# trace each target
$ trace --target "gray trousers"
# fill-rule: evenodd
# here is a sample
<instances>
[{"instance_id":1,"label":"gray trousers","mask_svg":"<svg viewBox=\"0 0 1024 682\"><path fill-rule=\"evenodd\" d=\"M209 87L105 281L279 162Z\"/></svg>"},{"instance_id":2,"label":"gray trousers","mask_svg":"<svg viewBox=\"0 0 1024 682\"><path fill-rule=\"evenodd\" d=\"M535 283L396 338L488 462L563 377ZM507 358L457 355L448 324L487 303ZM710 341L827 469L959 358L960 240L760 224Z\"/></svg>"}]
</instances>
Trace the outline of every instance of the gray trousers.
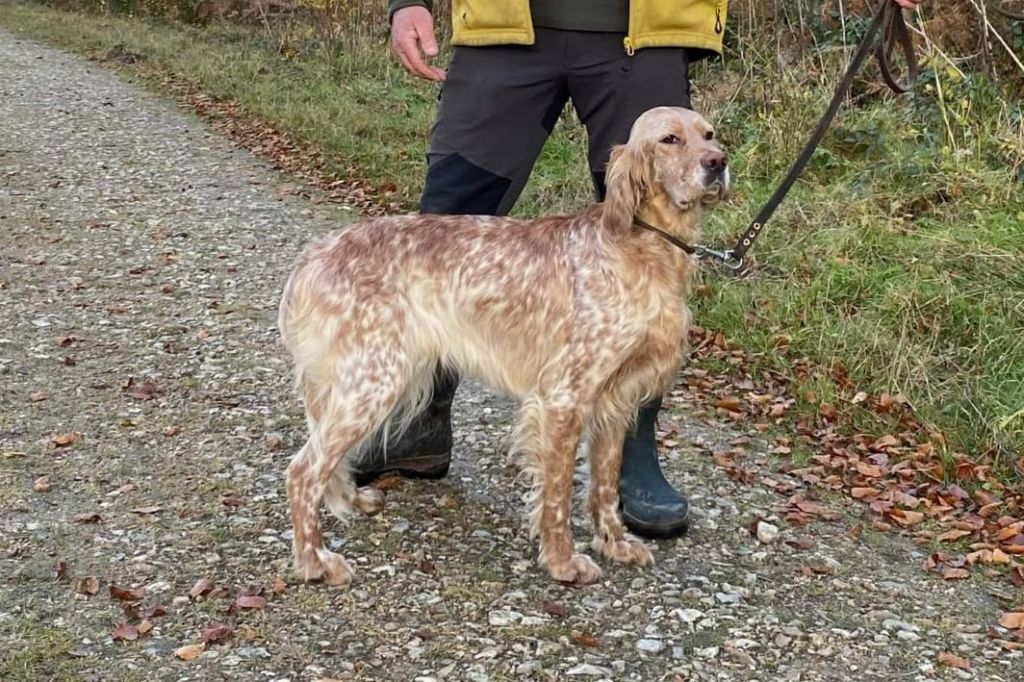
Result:
<instances>
[{"instance_id":1,"label":"gray trousers","mask_svg":"<svg viewBox=\"0 0 1024 682\"><path fill-rule=\"evenodd\" d=\"M420 210L425 213L507 215L526 183L536 159L568 100L572 102L587 131L589 165L598 199L604 199L604 169L612 146L626 141L633 122L641 113L655 106L689 106L689 64L685 48L647 48L628 56L623 48L623 34L539 29L533 46L456 47L448 69L428 147L428 172Z\"/></svg>"}]
</instances>

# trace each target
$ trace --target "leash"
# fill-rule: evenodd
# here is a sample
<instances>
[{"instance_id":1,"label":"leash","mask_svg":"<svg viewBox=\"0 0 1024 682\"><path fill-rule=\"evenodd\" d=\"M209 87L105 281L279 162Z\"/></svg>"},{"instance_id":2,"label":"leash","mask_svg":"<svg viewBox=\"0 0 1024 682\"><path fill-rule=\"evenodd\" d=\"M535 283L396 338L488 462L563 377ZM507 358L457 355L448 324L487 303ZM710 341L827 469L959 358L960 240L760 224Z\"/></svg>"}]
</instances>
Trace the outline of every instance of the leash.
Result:
<instances>
[{"instance_id":1,"label":"leash","mask_svg":"<svg viewBox=\"0 0 1024 682\"><path fill-rule=\"evenodd\" d=\"M731 249L717 250L701 245L689 245L663 230L638 219L634 219L635 226L654 232L688 254L713 258L735 272L743 268L745 255L803 171L830 125L848 91L872 48L876 35L881 29L882 37L874 48L874 54L884 81L895 93L902 94L913 88L919 69L911 37L900 10L892 0L879 0L872 22L863 36L857 50L824 113L803 149L778 187ZM894 48L898 43L907 63L907 72L903 82L895 77L890 62Z\"/></svg>"}]
</instances>

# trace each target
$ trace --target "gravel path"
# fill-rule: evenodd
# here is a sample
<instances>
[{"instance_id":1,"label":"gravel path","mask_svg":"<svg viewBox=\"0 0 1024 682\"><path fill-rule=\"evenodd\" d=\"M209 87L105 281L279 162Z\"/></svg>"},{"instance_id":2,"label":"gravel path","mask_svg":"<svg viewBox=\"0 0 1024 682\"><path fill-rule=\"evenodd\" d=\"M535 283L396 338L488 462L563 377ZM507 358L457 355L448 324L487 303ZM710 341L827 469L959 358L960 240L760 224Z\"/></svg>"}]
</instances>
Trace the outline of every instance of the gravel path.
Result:
<instances>
[{"instance_id":1,"label":"gravel path","mask_svg":"<svg viewBox=\"0 0 1024 682\"><path fill-rule=\"evenodd\" d=\"M1004 650L987 638L987 628L1016 596L978 576L948 583L919 569L929 550L872 530L858 509L826 499L837 518L794 527L783 519L787 497L772 489L797 485L775 467L759 437L696 421L677 408L662 423L679 443L666 450L666 468L692 498L698 519L687 539L657 544L652 571L606 566L606 581L581 591L551 583L534 565L535 547L525 537L514 470L505 460L510 404L473 387L459 391L455 473L440 482L406 482L389 492L385 514L344 527L330 521L328 542L356 561L357 583L348 592L293 582L282 473L305 428L274 327L275 302L291 261L306 241L345 220L350 211L291 197L290 179L214 135L191 116L100 67L0 32L0 641L0 679L7 680L566 680L831 680L1020 679L1021 652ZM738 448L757 481L735 482L713 463L711 453ZM232 627L201 650L174 651L202 641L203 630L218 622ZM939 664L943 651L970 661L969 672ZM133 624L138 638L116 642L111 633L120 624ZM146 591L134 597L109 589L109 584ZM757 538L748 528L759 517L767 521Z\"/></svg>"}]
</instances>

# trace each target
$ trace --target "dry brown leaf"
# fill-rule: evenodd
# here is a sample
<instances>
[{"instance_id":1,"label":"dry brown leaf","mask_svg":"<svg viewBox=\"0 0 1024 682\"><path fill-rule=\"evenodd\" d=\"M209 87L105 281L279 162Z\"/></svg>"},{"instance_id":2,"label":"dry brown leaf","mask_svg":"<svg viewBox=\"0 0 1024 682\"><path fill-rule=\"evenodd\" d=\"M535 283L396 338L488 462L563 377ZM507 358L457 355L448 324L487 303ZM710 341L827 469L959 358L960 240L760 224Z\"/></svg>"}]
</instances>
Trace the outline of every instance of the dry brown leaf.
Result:
<instances>
[{"instance_id":1,"label":"dry brown leaf","mask_svg":"<svg viewBox=\"0 0 1024 682\"><path fill-rule=\"evenodd\" d=\"M153 627L152 623L148 619L144 619L135 627L140 635L144 635L151 631Z\"/></svg>"},{"instance_id":2,"label":"dry brown leaf","mask_svg":"<svg viewBox=\"0 0 1024 682\"><path fill-rule=\"evenodd\" d=\"M942 569L941 574L945 580L952 580L965 579L969 577L970 573L967 569L961 568L956 568L947 566Z\"/></svg>"},{"instance_id":3,"label":"dry brown leaf","mask_svg":"<svg viewBox=\"0 0 1024 682\"><path fill-rule=\"evenodd\" d=\"M881 467L863 462L856 462L856 468L858 472L865 476L873 478L880 478L883 474Z\"/></svg>"},{"instance_id":4,"label":"dry brown leaf","mask_svg":"<svg viewBox=\"0 0 1024 682\"><path fill-rule=\"evenodd\" d=\"M395 489L401 486L402 482L401 476L395 475L380 477L371 483L371 487L381 491L387 491Z\"/></svg>"},{"instance_id":5,"label":"dry brown leaf","mask_svg":"<svg viewBox=\"0 0 1024 682\"><path fill-rule=\"evenodd\" d=\"M891 518L902 525L907 526L913 525L922 521L924 517L924 513L915 511L896 509L892 509L889 514Z\"/></svg>"},{"instance_id":6,"label":"dry brown leaf","mask_svg":"<svg viewBox=\"0 0 1024 682\"><path fill-rule=\"evenodd\" d=\"M143 609L142 616L147 619L162 616L168 614L165 606L159 603L157 603Z\"/></svg>"},{"instance_id":7,"label":"dry brown leaf","mask_svg":"<svg viewBox=\"0 0 1024 682\"><path fill-rule=\"evenodd\" d=\"M164 428L162 434L166 437L172 437L176 436L181 433L181 427L176 425L172 425Z\"/></svg>"},{"instance_id":8,"label":"dry brown leaf","mask_svg":"<svg viewBox=\"0 0 1024 682\"><path fill-rule=\"evenodd\" d=\"M103 520L99 513L95 512L84 512L76 514L73 518L73 521L79 523L95 523Z\"/></svg>"},{"instance_id":9,"label":"dry brown leaf","mask_svg":"<svg viewBox=\"0 0 1024 682\"><path fill-rule=\"evenodd\" d=\"M92 595L96 594L99 589L99 581L97 576L83 576L78 582L76 586L76 590L79 594Z\"/></svg>"},{"instance_id":10,"label":"dry brown leaf","mask_svg":"<svg viewBox=\"0 0 1024 682\"><path fill-rule=\"evenodd\" d=\"M38 402L48 400L49 396L47 392L43 390L39 390L30 394L29 399L32 402Z\"/></svg>"},{"instance_id":11,"label":"dry brown leaf","mask_svg":"<svg viewBox=\"0 0 1024 682\"><path fill-rule=\"evenodd\" d=\"M264 597L256 595L239 595L232 605L242 609L256 609L266 607L267 601Z\"/></svg>"},{"instance_id":12,"label":"dry brown leaf","mask_svg":"<svg viewBox=\"0 0 1024 682\"><path fill-rule=\"evenodd\" d=\"M81 434L77 432L70 432L62 434L51 436L51 443L57 447L66 447L78 442L81 438Z\"/></svg>"},{"instance_id":13,"label":"dry brown leaf","mask_svg":"<svg viewBox=\"0 0 1024 682\"><path fill-rule=\"evenodd\" d=\"M188 661L192 660L199 656L205 649L205 643L182 646L175 650L174 654L177 658Z\"/></svg>"},{"instance_id":14,"label":"dry brown leaf","mask_svg":"<svg viewBox=\"0 0 1024 682\"><path fill-rule=\"evenodd\" d=\"M281 595L287 588L287 584L285 580L280 577L275 577L272 583L271 587L273 595Z\"/></svg>"},{"instance_id":15,"label":"dry brown leaf","mask_svg":"<svg viewBox=\"0 0 1024 682\"><path fill-rule=\"evenodd\" d=\"M999 564L1011 564L1012 560L1010 556L998 548L992 549L991 555L987 560L988 563Z\"/></svg>"},{"instance_id":16,"label":"dry brown leaf","mask_svg":"<svg viewBox=\"0 0 1024 682\"><path fill-rule=\"evenodd\" d=\"M201 634L201 640L206 643L214 643L225 639L233 635L234 629L231 625L222 623L214 623L204 629Z\"/></svg>"},{"instance_id":17,"label":"dry brown leaf","mask_svg":"<svg viewBox=\"0 0 1024 682\"><path fill-rule=\"evenodd\" d=\"M716 407L732 412L740 412L742 407L741 401L738 397L732 396L722 398L716 402Z\"/></svg>"},{"instance_id":18,"label":"dry brown leaf","mask_svg":"<svg viewBox=\"0 0 1024 682\"><path fill-rule=\"evenodd\" d=\"M970 670L971 666L969 661L954 654L947 652L941 652L938 657L938 662L944 666L951 667L963 670Z\"/></svg>"},{"instance_id":19,"label":"dry brown leaf","mask_svg":"<svg viewBox=\"0 0 1024 682\"><path fill-rule=\"evenodd\" d=\"M109 588L110 595L112 599L116 599L124 601L138 601L144 598L146 591L145 587L141 587L128 589L119 587L110 583Z\"/></svg>"},{"instance_id":20,"label":"dry brown leaf","mask_svg":"<svg viewBox=\"0 0 1024 682\"><path fill-rule=\"evenodd\" d=\"M939 541L952 541L971 535L973 531L960 529L953 529L940 534L936 539Z\"/></svg>"},{"instance_id":21,"label":"dry brown leaf","mask_svg":"<svg viewBox=\"0 0 1024 682\"><path fill-rule=\"evenodd\" d=\"M1024 629L1024 611L1019 612L1007 612L1002 614L998 622L1000 626L1010 629Z\"/></svg>"},{"instance_id":22,"label":"dry brown leaf","mask_svg":"<svg viewBox=\"0 0 1024 682\"><path fill-rule=\"evenodd\" d=\"M571 639L576 645L594 648L601 646L600 640L593 635L573 630L571 634Z\"/></svg>"},{"instance_id":23,"label":"dry brown leaf","mask_svg":"<svg viewBox=\"0 0 1024 682\"><path fill-rule=\"evenodd\" d=\"M111 634L114 641L132 641L138 638L140 633L138 629L135 625L127 624L121 624L114 628Z\"/></svg>"},{"instance_id":24,"label":"dry brown leaf","mask_svg":"<svg viewBox=\"0 0 1024 682\"><path fill-rule=\"evenodd\" d=\"M211 581L205 578L200 578L193 586L188 595L194 600L210 592L213 587Z\"/></svg>"},{"instance_id":25,"label":"dry brown leaf","mask_svg":"<svg viewBox=\"0 0 1024 682\"><path fill-rule=\"evenodd\" d=\"M545 600L542 605L542 609L547 614L561 618L567 616L567 610L565 606L559 603Z\"/></svg>"},{"instance_id":26,"label":"dry brown leaf","mask_svg":"<svg viewBox=\"0 0 1024 682\"><path fill-rule=\"evenodd\" d=\"M863 498L876 496L881 492L878 488L868 487L853 487L851 490L851 495L856 499L863 499Z\"/></svg>"},{"instance_id":27,"label":"dry brown leaf","mask_svg":"<svg viewBox=\"0 0 1024 682\"><path fill-rule=\"evenodd\" d=\"M36 479L33 484L33 490L37 492L48 492L51 488L51 484L48 476L44 475Z\"/></svg>"}]
</instances>

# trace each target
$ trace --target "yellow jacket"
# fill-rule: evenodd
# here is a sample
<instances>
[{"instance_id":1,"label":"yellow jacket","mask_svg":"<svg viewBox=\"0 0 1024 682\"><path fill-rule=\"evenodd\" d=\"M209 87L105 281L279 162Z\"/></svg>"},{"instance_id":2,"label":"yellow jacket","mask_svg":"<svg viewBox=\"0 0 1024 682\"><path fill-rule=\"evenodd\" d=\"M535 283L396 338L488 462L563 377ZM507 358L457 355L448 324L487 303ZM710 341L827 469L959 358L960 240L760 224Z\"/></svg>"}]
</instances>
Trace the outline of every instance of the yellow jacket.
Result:
<instances>
[{"instance_id":1,"label":"yellow jacket","mask_svg":"<svg viewBox=\"0 0 1024 682\"><path fill-rule=\"evenodd\" d=\"M628 36L623 40L626 51L631 54L635 49L669 46L695 48L721 53L728 0L630 0ZM452 0L452 45L480 46L502 44L533 44L535 38L528 0ZM392 12L399 7L414 4L430 5L429 0L390 0L389 7Z\"/></svg>"}]
</instances>

